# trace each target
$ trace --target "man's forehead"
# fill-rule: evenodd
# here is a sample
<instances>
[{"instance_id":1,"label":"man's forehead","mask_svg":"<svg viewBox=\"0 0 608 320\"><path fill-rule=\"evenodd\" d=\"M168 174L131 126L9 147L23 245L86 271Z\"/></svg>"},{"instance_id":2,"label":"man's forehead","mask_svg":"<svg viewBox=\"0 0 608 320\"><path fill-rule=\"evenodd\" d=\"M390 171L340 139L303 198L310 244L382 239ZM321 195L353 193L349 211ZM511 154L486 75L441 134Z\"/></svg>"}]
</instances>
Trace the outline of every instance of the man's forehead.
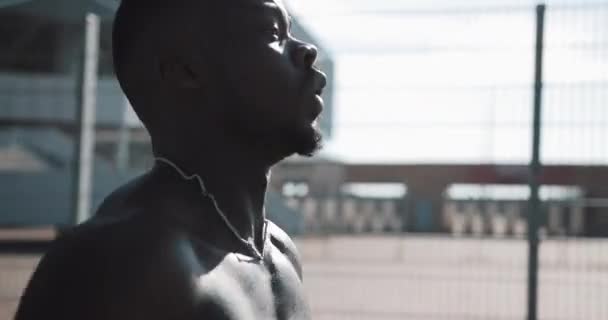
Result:
<instances>
[{"instance_id":1,"label":"man's forehead","mask_svg":"<svg viewBox=\"0 0 608 320\"><path fill-rule=\"evenodd\" d=\"M281 0L233 0L228 2L239 5L243 5L258 6L275 6L275 7L279 6L284 8L284 2Z\"/></svg>"},{"instance_id":2,"label":"man's forehead","mask_svg":"<svg viewBox=\"0 0 608 320\"><path fill-rule=\"evenodd\" d=\"M287 14L287 11L284 2L281 0L233 0L231 1L226 1L228 5L234 9L244 9L248 10L263 9L270 9L279 10Z\"/></svg>"},{"instance_id":3,"label":"man's forehead","mask_svg":"<svg viewBox=\"0 0 608 320\"><path fill-rule=\"evenodd\" d=\"M228 10L228 14L233 16L238 19L243 19L248 20L263 16L267 13L276 17L280 20L285 21L288 25L291 18L284 4L283 0L223 0L225 5L224 9Z\"/></svg>"}]
</instances>

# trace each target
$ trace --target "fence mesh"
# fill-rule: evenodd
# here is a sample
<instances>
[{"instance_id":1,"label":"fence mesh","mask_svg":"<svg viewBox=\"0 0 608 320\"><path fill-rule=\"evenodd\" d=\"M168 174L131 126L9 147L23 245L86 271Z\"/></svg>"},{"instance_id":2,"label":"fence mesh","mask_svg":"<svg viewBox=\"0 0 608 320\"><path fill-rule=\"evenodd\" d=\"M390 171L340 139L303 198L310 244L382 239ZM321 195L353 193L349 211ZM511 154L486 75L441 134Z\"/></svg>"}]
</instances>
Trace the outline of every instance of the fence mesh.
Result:
<instances>
[{"instance_id":1,"label":"fence mesh","mask_svg":"<svg viewBox=\"0 0 608 320\"><path fill-rule=\"evenodd\" d=\"M312 182L306 196L282 196L286 207L301 214L297 242L305 270L305 286L313 308L314 320L422 319L525 319L527 299L527 188L524 181L497 180L493 185L458 180L423 193L411 178L404 196L387 198L321 191ZM455 7L380 13L349 14L333 17L342 22L366 18L371 27L399 27L400 36L384 50L371 45L355 54L338 54L337 103L334 140L364 162L523 165L530 161L534 56L534 7L517 5L510 7ZM542 210L539 282L539 320L608 320L608 186L592 177L608 165L608 2L580 3L548 5L546 21L545 76L541 157L544 164L569 167L562 175L589 183L547 184L541 190ZM78 42L82 34L79 23L61 23L17 10L0 8L0 32L6 36L0 47L0 229L29 225L69 224L77 81ZM150 142L142 128L121 128L122 123L134 120L112 74L110 18L102 22L97 123L94 206L117 185L150 164ZM0 319L10 319L27 280L41 254L0 254ZM432 224L433 235L421 225Z\"/></svg>"}]
</instances>

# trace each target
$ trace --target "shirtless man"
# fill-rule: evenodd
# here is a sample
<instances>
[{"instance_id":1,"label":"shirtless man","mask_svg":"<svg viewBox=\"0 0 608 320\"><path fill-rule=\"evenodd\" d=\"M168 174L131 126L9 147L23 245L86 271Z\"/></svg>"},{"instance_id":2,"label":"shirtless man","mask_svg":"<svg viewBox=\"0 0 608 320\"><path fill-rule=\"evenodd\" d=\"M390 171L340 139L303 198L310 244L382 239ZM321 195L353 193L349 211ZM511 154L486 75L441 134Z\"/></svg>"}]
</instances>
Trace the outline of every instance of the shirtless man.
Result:
<instances>
[{"instance_id":1,"label":"shirtless man","mask_svg":"<svg viewBox=\"0 0 608 320\"><path fill-rule=\"evenodd\" d=\"M59 319L64 320L184 320L188 319L235 320L310 319L311 315L302 290L302 272L295 246L287 234L265 218L264 201L271 166L291 154L310 155L318 148L320 136L314 124L322 109L320 94L326 82L324 75L313 66L317 54L316 47L293 38L289 32L290 20L282 0L123 0L114 25L114 53L117 76L132 105L151 135L156 163L150 171L117 190L105 200L95 217L59 238L39 264L23 296L16 316L17 320Z\"/></svg>"}]
</instances>

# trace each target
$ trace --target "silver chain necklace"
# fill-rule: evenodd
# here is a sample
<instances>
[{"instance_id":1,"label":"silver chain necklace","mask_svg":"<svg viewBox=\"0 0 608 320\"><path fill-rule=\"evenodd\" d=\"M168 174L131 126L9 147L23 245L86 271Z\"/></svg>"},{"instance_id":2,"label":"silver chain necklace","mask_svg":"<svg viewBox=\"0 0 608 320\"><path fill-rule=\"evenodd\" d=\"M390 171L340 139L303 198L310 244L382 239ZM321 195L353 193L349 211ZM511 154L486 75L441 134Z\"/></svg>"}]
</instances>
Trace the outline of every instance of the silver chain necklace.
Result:
<instances>
[{"instance_id":1,"label":"silver chain necklace","mask_svg":"<svg viewBox=\"0 0 608 320\"><path fill-rule=\"evenodd\" d=\"M264 219L263 232L263 242L262 253L254 245L254 240L249 241L244 239L237 230L231 223L219 206L214 196L206 188L202 179L198 174L188 175L175 164L171 161L162 157L155 157L155 160L165 163L174 169L183 179L188 181L195 180L197 181L200 187L202 195L210 199L215 208L217 214L221 217L225 224L237 239L246 246L254 257L259 261L263 261L263 255L265 250L267 227L268 223L267 219Z\"/></svg>"}]
</instances>

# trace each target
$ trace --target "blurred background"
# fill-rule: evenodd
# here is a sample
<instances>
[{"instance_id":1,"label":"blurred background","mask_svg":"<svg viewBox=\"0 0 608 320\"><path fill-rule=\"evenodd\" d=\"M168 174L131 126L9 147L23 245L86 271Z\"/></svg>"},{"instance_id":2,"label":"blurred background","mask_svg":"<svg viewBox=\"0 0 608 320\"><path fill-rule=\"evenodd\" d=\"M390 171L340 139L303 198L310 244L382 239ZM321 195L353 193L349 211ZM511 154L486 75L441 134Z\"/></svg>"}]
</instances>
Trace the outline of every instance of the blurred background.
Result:
<instances>
[{"instance_id":1,"label":"blurred background","mask_svg":"<svg viewBox=\"0 0 608 320\"><path fill-rule=\"evenodd\" d=\"M316 158L291 158L274 168L267 206L268 215L295 237L303 260L305 285L316 320L426 319L606 320L608 311L608 1L547 0L544 15L533 0L285 0L294 18L293 34L320 47L319 67L328 74L329 84L324 96L327 106L320 124L326 136L326 147ZM11 319L24 286L49 241L64 229L86 219L114 188L152 167L150 137L131 111L113 75L110 25L119 0L0 0L0 257L0 319ZM535 81L535 74L542 75L543 87ZM539 117L534 121L535 100Z\"/></svg>"}]
</instances>

